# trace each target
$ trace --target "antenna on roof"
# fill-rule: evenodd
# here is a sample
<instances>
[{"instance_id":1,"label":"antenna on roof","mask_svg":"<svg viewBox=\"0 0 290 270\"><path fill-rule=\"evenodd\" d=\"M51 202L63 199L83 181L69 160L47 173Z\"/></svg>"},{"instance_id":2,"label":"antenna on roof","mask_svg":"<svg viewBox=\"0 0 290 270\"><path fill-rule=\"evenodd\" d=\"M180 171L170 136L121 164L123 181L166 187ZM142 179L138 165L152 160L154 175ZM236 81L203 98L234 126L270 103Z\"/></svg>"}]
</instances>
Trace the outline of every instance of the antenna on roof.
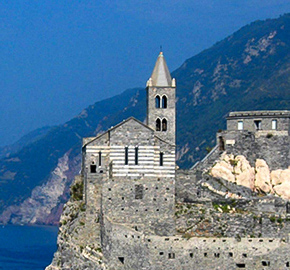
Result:
<instances>
[{"instance_id":1,"label":"antenna on roof","mask_svg":"<svg viewBox=\"0 0 290 270\"><path fill-rule=\"evenodd\" d=\"M160 45L160 52L162 52L162 45Z\"/></svg>"}]
</instances>

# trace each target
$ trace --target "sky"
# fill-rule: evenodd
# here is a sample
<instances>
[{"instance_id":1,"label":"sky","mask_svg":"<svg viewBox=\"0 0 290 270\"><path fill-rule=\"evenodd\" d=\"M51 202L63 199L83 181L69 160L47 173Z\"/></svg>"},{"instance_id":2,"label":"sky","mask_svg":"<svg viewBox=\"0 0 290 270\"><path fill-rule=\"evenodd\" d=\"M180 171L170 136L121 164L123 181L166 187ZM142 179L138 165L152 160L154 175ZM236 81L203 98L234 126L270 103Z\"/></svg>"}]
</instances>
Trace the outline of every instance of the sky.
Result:
<instances>
[{"instance_id":1,"label":"sky","mask_svg":"<svg viewBox=\"0 0 290 270\"><path fill-rule=\"evenodd\" d=\"M11 144L30 131L43 126L61 124L74 117L85 108L99 100L115 95L129 88L144 87L153 69L161 44L170 70L175 70L186 60L236 31L241 27L254 21L269 18L275 18L290 11L290 0L178 0L109 0L98 1L74 0L1 0L0 6L0 146Z\"/></svg>"}]
</instances>

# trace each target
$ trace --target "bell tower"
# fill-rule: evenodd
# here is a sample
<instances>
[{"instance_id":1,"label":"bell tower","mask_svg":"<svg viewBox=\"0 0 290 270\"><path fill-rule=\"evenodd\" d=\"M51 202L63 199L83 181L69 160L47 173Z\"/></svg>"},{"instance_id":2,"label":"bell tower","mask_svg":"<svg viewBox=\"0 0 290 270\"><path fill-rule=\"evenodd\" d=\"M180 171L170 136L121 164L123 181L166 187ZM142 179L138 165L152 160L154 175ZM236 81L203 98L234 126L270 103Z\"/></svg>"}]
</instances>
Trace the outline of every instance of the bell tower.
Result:
<instances>
[{"instance_id":1,"label":"bell tower","mask_svg":"<svg viewBox=\"0 0 290 270\"><path fill-rule=\"evenodd\" d=\"M147 125L155 130L157 136L170 143L175 145L176 115L176 107L175 103L176 87L175 79L172 79L162 52L161 51L158 57L153 71L151 76L147 82Z\"/></svg>"}]
</instances>

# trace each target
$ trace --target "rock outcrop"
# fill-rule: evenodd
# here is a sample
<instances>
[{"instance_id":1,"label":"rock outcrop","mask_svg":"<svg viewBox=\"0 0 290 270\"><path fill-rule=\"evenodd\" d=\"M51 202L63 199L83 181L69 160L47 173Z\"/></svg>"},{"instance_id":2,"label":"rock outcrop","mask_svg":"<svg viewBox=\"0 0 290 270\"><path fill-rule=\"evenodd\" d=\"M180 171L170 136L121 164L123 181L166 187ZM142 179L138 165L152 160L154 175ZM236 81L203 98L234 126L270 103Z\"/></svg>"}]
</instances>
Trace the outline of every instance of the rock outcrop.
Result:
<instances>
[{"instance_id":1,"label":"rock outcrop","mask_svg":"<svg viewBox=\"0 0 290 270\"><path fill-rule=\"evenodd\" d=\"M284 199L290 199L290 169L281 170L281 169L270 171L269 167L264 159L257 159L255 163L255 167L252 167L249 162L244 156L240 155L236 156L232 155L233 154L228 155L224 153L221 157L219 161L210 169L210 175L218 179L222 179L238 185L246 187L253 191L260 193L267 194L274 194L283 198Z\"/></svg>"}]
</instances>

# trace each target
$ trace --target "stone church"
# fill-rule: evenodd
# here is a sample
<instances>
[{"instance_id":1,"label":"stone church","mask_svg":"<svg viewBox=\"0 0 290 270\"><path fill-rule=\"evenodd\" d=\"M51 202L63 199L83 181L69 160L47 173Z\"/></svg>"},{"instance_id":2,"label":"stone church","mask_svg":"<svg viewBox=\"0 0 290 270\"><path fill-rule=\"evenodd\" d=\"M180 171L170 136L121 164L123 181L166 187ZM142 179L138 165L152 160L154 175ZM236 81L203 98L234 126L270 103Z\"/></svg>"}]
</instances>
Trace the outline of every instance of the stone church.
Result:
<instances>
[{"instance_id":1,"label":"stone church","mask_svg":"<svg viewBox=\"0 0 290 270\"><path fill-rule=\"evenodd\" d=\"M125 228L131 228L137 233L160 235L173 235L175 231L174 215L175 211L175 126L176 119L175 96L176 87L175 79L172 79L162 52L160 52L151 76L147 83L147 114L146 125L133 117L127 119L95 138L85 138L83 146L83 160L82 171L85 181L84 196L90 215L87 215L87 222L94 219L99 229L99 240L102 241L102 226L107 227L107 223L119 224ZM114 249L119 248L119 243L117 247L112 246L111 254ZM118 254L117 257L124 258L125 256Z\"/></svg>"}]
</instances>

